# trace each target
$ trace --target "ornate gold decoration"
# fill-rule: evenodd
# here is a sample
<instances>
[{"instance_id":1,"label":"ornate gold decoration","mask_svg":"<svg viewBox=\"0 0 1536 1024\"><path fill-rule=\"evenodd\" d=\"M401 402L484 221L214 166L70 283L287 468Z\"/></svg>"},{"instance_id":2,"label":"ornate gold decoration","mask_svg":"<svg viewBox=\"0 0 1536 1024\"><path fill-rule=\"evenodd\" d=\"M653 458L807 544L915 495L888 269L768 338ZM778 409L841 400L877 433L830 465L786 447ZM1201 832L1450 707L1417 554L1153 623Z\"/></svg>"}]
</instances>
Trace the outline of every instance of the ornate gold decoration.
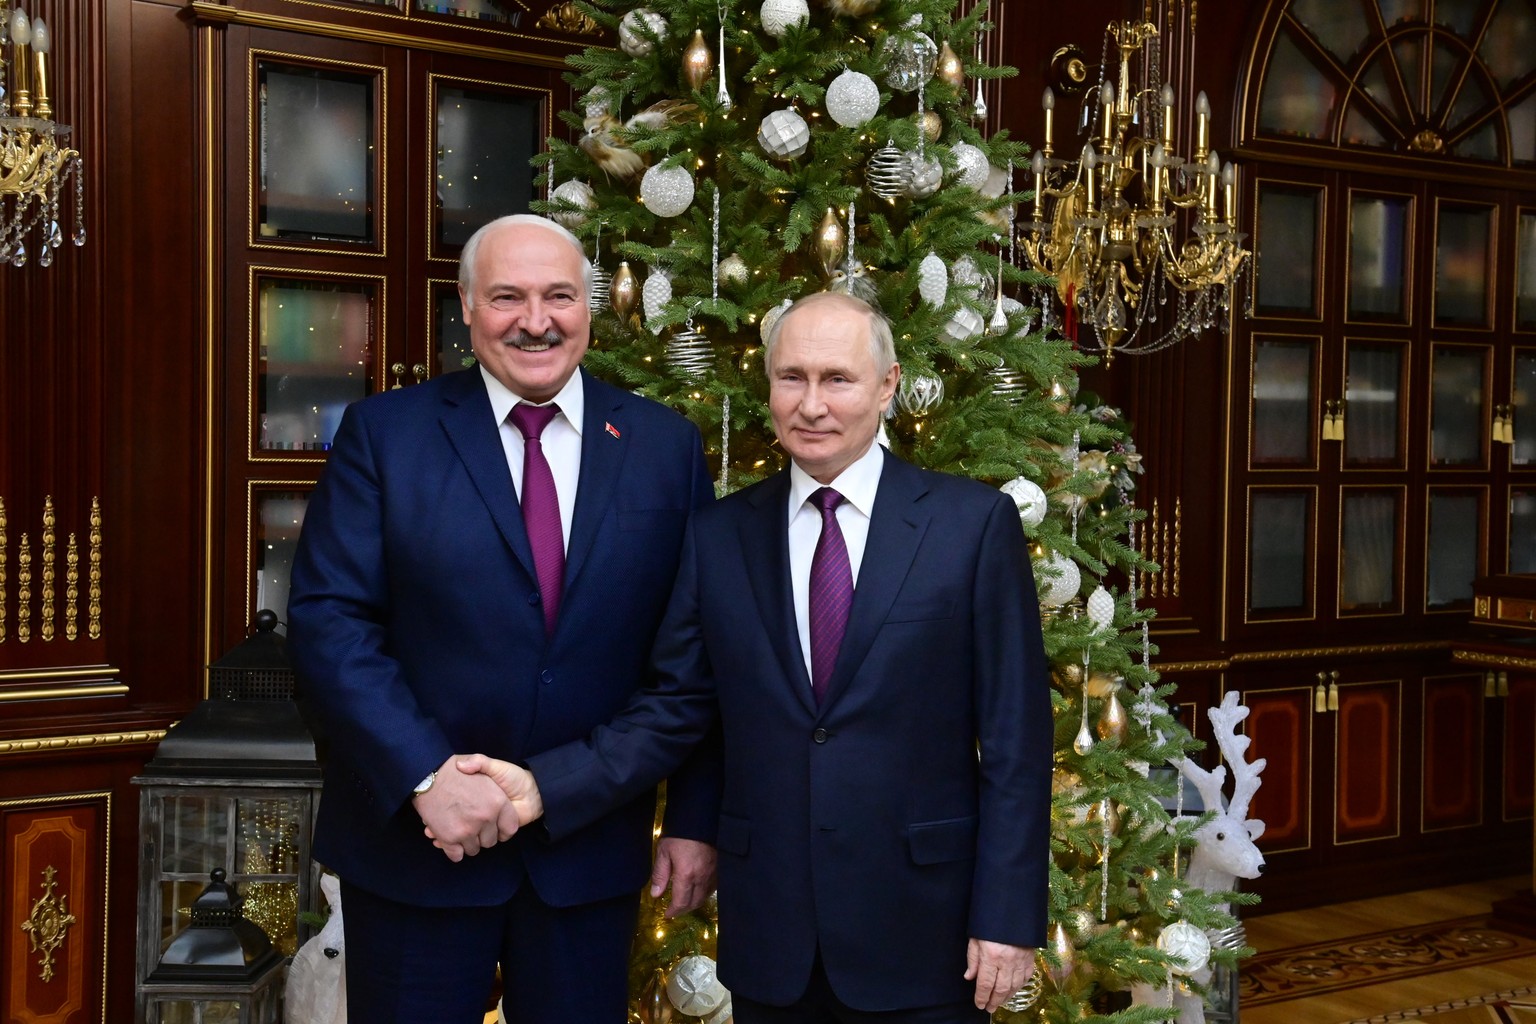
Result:
<instances>
[{"instance_id":1,"label":"ornate gold decoration","mask_svg":"<svg viewBox=\"0 0 1536 1024\"><path fill-rule=\"evenodd\" d=\"M53 121L49 94L47 61L51 47L50 30L40 17L29 21L22 10L13 8L9 0L0 0L0 22L6 25L13 52L4 72L5 93L0 96L0 259L20 268L28 261L25 237L37 223L44 233L38 245L38 264L49 267L53 260L53 250L63 244L64 235L60 227L60 200L72 178L75 210L73 243L85 244L83 173L79 152L66 146L72 128Z\"/></svg>"},{"instance_id":2,"label":"ornate gold decoration","mask_svg":"<svg viewBox=\"0 0 1536 1024\"><path fill-rule=\"evenodd\" d=\"M77 606L79 573L78 569L79 555L77 536L70 532L66 549L65 628L66 639L72 641L78 638L78 610Z\"/></svg>"},{"instance_id":3,"label":"ornate gold decoration","mask_svg":"<svg viewBox=\"0 0 1536 1024\"><path fill-rule=\"evenodd\" d=\"M90 521L89 547L88 634L89 639L99 639L102 635L101 617L102 611L102 551L103 537L100 499L93 497L91 504Z\"/></svg>"},{"instance_id":4,"label":"ornate gold decoration","mask_svg":"<svg viewBox=\"0 0 1536 1024\"><path fill-rule=\"evenodd\" d=\"M29 535L23 531L20 539L18 552L17 633L18 642L27 643L31 638L31 569L32 557Z\"/></svg>"},{"instance_id":5,"label":"ornate gold decoration","mask_svg":"<svg viewBox=\"0 0 1536 1024\"><path fill-rule=\"evenodd\" d=\"M29 754L136 745L156 745L165 737L167 729L73 736L36 737L13 740L0 740L0 755L15 754Z\"/></svg>"},{"instance_id":6,"label":"ornate gold decoration","mask_svg":"<svg viewBox=\"0 0 1536 1024\"><path fill-rule=\"evenodd\" d=\"M1450 641L1423 641L1400 644L1381 644L1293 649L1272 651L1251 651L1234 653L1230 660L1233 665L1250 663L1288 661L1314 658L1365 655L1389 655L1448 650Z\"/></svg>"},{"instance_id":7,"label":"ornate gold decoration","mask_svg":"<svg viewBox=\"0 0 1536 1024\"><path fill-rule=\"evenodd\" d=\"M28 919L22 922L19 928L30 937L32 951L40 953L40 980L49 982L54 976L54 956L67 937L68 930L77 920L67 909L68 894L54 897L56 869L50 865L43 870L43 893L33 905Z\"/></svg>"},{"instance_id":8,"label":"ornate gold decoration","mask_svg":"<svg viewBox=\"0 0 1536 1024\"><path fill-rule=\"evenodd\" d=\"M1410 148L1415 152L1431 154L1438 154L1445 151L1445 142L1442 136L1433 129L1425 128L1418 132L1410 142Z\"/></svg>"},{"instance_id":9,"label":"ornate gold decoration","mask_svg":"<svg viewBox=\"0 0 1536 1024\"><path fill-rule=\"evenodd\" d=\"M1022 246L1033 268L1058 278L1057 291L1068 319L1081 323L1075 339L1081 348L1102 352L1107 366L1118 352L1148 354L1196 336L1230 314L1232 292L1250 255L1237 228L1237 173L1232 163L1224 166L1209 144L1211 109L1203 91L1196 102L1194 147L1188 160L1175 154L1174 86L1162 76L1179 63L1167 59L1162 33L1178 30L1193 52L1194 6L1188 8L1186 28L1177 25L1181 4L1159 0L1146 6L1145 20L1111 22L1106 29L1104 68L1097 93L1090 92L1094 127L1090 141L1075 160L1055 158L1052 134L1055 91L1044 92L1045 140L1033 156L1034 202ZM1119 79L1108 77L1110 46L1119 51ZM1172 293L1178 298L1170 322L1158 313ZM1188 225L1182 242L1174 237L1181 222Z\"/></svg>"},{"instance_id":10,"label":"ornate gold decoration","mask_svg":"<svg viewBox=\"0 0 1536 1024\"><path fill-rule=\"evenodd\" d=\"M599 34L600 26L590 17L581 11L572 2L565 2L549 9L537 20L537 26L543 28L570 34L593 35Z\"/></svg>"},{"instance_id":11,"label":"ornate gold decoration","mask_svg":"<svg viewBox=\"0 0 1536 1024\"><path fill-rule=\"evenodd\" d=\"M41 585L41 639L46 642L54 639L55 629L54 621L55 573L55 535L56 518L52 495L45 497L42 522Z\"/></svg>"},{"instance_id":12,"label":"ornate gold decoration","mask_svg":"<svg viewBox=\"0 0 1536 1024\"><path fill-rule=\"evenodd\" d=\"M0 497L0 644L6 640L6 614L5 591L7 559L8 555L7 549L6 519L4 501Z\"/></svg>"},{"instance_id":13,"label":"ornate gold decoration","mask_svg":"<svg viewBox=\"0 0 1536 1024\"><path fill-rule=\"evenodd\" d=\"M1176 498L1174 514L1173 547L1171 562L1172 588L1173 596L1178 597L1181 592L1182 526L1182 498Z\"/></svg>"},{"instance_id":14,"label":"ornate gold decoration","mask_svg":"<svg viewBox=\"0 0 1536 1024\"><path fill-rule=\"evenodd\" d=\"M1536 669L1536 657L1524 657L1512 655L1496 654L1479 651L1453 650L1451 656L1453 661L1505 668L1524 669Z\"/></svg>"}]
</instances>

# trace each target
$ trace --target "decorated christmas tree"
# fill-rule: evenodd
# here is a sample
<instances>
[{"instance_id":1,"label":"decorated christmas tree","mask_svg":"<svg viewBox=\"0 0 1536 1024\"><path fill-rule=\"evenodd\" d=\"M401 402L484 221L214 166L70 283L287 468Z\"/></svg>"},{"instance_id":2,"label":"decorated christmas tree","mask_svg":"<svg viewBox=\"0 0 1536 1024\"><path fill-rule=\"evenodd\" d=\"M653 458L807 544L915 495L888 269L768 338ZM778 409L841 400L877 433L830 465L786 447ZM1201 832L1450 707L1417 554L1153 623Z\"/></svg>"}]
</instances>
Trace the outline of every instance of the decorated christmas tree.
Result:
<instances>
[{"instance_id":1,"label":"decorated christmas tree","mask_svg":"<svg viewBox=\"0 0 1536 1024\"><path fill-rule=\"evenodd\" d=\"M1014 190L1015 167L1027 167L1028 150L1002 132L986 136L982 83L1013 73L977 59L988 24L983 6L960 16L951 0L766 0L758 10L695 0L652 0L648 4L578 5L618 36L619 49L593 48L569 62L580 109L562 113L579 142L552 141L547 160L548 203L538 205L577 232L597 265L591 370L675 407L701 427L724 494L781 468L767 412L761 335L787 302L816 290L844 290L872 300L891 320L904 376L884 431L893 451L917 465L989 481L1014 497L1033 550L1053 674L1056 735L1050 939L1032 986L999 1015L1009 1021L1168 1020L1174 989L1204 979L1207 934L1228 937L1210 955L1230 966L1241 944L1224 908L1233 895L1194 889L1182 872L1197 819L1169 824L1178 788L1166 765L1193 745L1163 703L1171 692L1150 667L1149 610L1137 604L1137 582L1155 567L1136 554L1134 491L1140 461L1120 414L1077 390L1083 357L1052 328L1052 281L1025 269L1013 243L1016 211L1029 194ZM633 963L638 1016L646 1024L683 1016L723 1023L730 1007L711 986L712 916L667 921L648 903ZM1130 1006L1132 985L1157 990Z\"/></svg>"}]
</instances>

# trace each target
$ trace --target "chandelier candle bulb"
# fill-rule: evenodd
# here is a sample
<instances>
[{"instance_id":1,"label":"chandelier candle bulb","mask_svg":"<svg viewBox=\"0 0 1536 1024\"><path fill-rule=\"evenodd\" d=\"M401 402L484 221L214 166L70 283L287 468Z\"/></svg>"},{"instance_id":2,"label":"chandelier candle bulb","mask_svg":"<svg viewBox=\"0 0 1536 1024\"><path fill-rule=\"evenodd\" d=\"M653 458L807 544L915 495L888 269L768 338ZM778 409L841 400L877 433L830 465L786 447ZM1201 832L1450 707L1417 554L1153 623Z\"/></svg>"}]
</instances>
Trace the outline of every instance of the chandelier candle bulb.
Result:
<instances>
[{"instance_id":1,"label":"chandelier candle bulb","mask_svg":"<svg viewBox=\"0 0 1536 1024\"><path fill-rule=\"evenodd\" d=\"M1103 147L1107 153L1113 149L1115 133L1115 91L1113 81L1105 80L1100 87L1100 102L1102 109L1102 131Z\"/></svg>"},{"instance_id":2,"label":"chandelier candle bulb","mask_svg":"<svg viewBox=\"0 0 1536 1024\"><path fill-rule=\"evenodd\" d=\"M51 119L52 112L47 93L45 57L50 47L50 36L44 20L40 17L34 17L32 24L32 47L34 55L33 94L35 109L35 116L41 119Z\"/></svg>"},{"instance_id":3,"label":"chandelier candle bulb","mask_svg":"<svg viewBox=\"0 0 1536 1024\"><path fill-rule=\"evenodd\" d=\"M11 89L13 97L13 109L16 116L25 117L30 115L31 105L29 94L27 49L31 39L31 26L23 10L17 6L12 15L10 22L10 34L13 45L12 76Z\"/></svg>"},{"instance_id":4,"label":"chandelier candle bulb","mask_svg":"<svg viewBox=\"0 0 1536 1024\"><path fill-rule=\"evenodd\" d=\"M1206 93L1202 90L1197 97L1195 106L1196 112L1196 138L1193 158L1196 163L1205 161L1209 148L1209 127L1211 112L1210 104Z\"/></svg>"},{"instance_id":5,"label":"chandelier candle bulb","mask_svg":"<svg viewBox=\"0 0 1536 1024\"><path fill-rule=\"evenodd\" d=\"M1053 91L1050 87L1046 87L1042 97L1042 106L1044 113L1044 144L1040 152L1048 157L1053 151L1053 121L1055 102L1055 96Z\"/></svg>"},{"instance_id":6,"label":"chandelier candle bulb","mask_svg":"<svg viewBox=\"0 0 1536 1024\"><path fill-rule=\"evenodd\" d=\"M1032 155L1031 164L1034 181L1034 195L1032 207L1032 219L1035 224L1042 224L1043 206L1045 158L1043 151L1038 150Z\"/></svg>"},{"instance_id":7,"label":"chandelier candle bulb","mask_svg":"<svg viewBox=\"0 0 1536 1024\"><path fill-rule=\"evenodd\" d=\"M1149 177L1150 185L1150 197L1149 204L1154 214L1161 215L1163 207L1163 182L1164 172L1167 162L1167 150L1161 143L1154 147L1149 158L1151 168Z\"/></svg>"},{"instance_id":8,"label":"chandelier candle bulb","mask_svg":"<svg viewBox=\"0 0 1536 1024\"><path fill-rule=\"evenodd\" d=\"M1228 227L1235 228L1237 220L1237 171L1234 163L1228 162L1223 168L1221 176L1224 192L1225 214L1225 222Z\"/></svg>"},{"instance_id":9,"label":"chandelier candle bulb","mask_svg":"<svg viewBox=\"0 0 1536 1024\"><path fill-rule=\"evenodd\" d=\"M1160 100L1163 112L1162 135L1162 143L1165 149L1171 151L1174 145L1174 131L1175 127L1174 114L1174 108L1175 96L1173 88L1165 82L1160 89Z\"/></svg>"},{"instance_id":10,"label":"chandelier candle bulb","mask_svg":"<svg viewBox=\"0 0 1536 1024\"><path fill-rule=\"evenodd\" d=\"M1084 145L1081 162L1085 187L1085 213L1090 215L1095 212L1096 192L1096 176L1097 155L1091 142Z\"/></svg>"},{"instance_id":11,"label":"chandelier candle bulb","mask_svg":"<svg viewBox=\"0 0 1536 1024\"><path fill-rule=\"evenodd\" d=\"M1218 198L1221 181L1221 166L1219 156L1213 151L1206 155L1206 177L1207 189L1206 193L1207 203L1205 212L1208 220L1216 223L1218 215Z\"/></svg>"}]
</instances>

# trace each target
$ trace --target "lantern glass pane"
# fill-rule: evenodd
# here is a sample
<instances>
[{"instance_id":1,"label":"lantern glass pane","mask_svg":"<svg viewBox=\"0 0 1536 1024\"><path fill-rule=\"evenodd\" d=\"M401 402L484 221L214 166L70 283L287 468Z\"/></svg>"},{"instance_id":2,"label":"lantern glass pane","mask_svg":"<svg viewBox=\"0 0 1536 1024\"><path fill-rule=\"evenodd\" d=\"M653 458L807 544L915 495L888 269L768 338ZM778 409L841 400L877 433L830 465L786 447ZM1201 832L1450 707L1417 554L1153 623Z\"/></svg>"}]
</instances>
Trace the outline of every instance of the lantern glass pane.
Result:
<instances>
[{"instance_id":1,"label":"lantern glass pane","mask_svg":"<svg viewBox=\"0 0 1536 1024\"><path fill-rule=\"evenodd\" d=\"M289 796L243 798L236 801L236 812L239 828L236 843L235 873L240 876L294 875L299 869L299 850L300 832L305 819L306 800Z\"/></svg>"},{"instance_id":2,"label":"lantern glass pane","mask_svg":"<svg viewBox=\"0 0 1536 1024\"><path fill-rule=\"evenodd\" d=\"M160 884L161 891L160 950L164 950L175 936L190 925L190 908L209 883L205 874L201 879L178 881L163 880Z\"/></svg>"},{"instance_id":3,"label":"lantern glass pane","mask_svg":"<svg viewBox=\"0 0 1536 1024\"><path fill-rule=\"evenodd\" d=\"M217 796L169 796L166 801L166 832L162 845L163 857L161 870L163 874L191 874L199 876L202 884L206 885L209 872L215 868L225 868L229 839L229 827L227 801Z\"/></svg>"}]
</instances>

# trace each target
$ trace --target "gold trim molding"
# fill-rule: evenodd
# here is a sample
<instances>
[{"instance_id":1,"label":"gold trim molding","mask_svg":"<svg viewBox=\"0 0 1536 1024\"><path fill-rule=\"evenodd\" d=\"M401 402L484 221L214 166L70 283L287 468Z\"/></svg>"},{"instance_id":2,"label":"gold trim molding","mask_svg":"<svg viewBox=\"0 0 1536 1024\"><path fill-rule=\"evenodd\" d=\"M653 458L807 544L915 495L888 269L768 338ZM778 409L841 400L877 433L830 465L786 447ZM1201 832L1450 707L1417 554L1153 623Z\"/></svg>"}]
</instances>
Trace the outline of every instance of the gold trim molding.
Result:
<instances>
[{"instance_id":1,"label":"gold trim molding","mask_svg":"<svg viewBox=\"0 0 1536 1024\"><path fill-rule=\"evenodd\" d=\"M38 550L35 554L31 534L22 531L17 541L14 640L26 645L36 638L47 644L59 638L59 548L57 540L57 514L52 495L46 495L43 502ZM102 557L103 537L100 497L91 498L89 528L85 558L87 566L86 636L94 641L102 637ZM62 634L66 643L80 639L78 599L81 552L76 533L70 532L64 549ZM9 639L7 623L9 544L8 525L4 501L0 498L0 645ZM38 585L37 619L34 623L34 583Z\"/></svg>"},{"instance_id":2,"label":"gold trim molding","mask_svg":"<svg viewBox=\"0 0 1536 1024\"><path fill-rule=\"evenodd\" d=\"M91 749L104 747L157 744L166 737L167 729L71 736L40 737L11 740L0 740L0 755Z\"/></svg>"},{"instance_id":3,"label":"gold trim molding","mask_svg":"<svg viewBox=\"0 0 1536 1024\"><path fill-rule=\"evenodd\" d=\"M31 951L39 954L39 978L44 983L52 980L54 973L54 956L67 937L69 928L76 923L76 917L67 910L68 893L55 897L57 868L49 864L43 871L43 893L32 906L29 917L18 926L31 940Z\"/></svg>"},{"instance_id":4,"label":"gold trim molding","mask_svg":"<svg viewBox=\"0 0 1536 1024\"><path fill-rule=\"evenodd\" d=\"M1364 655L1385 655L1450 650L1451 641L1422 641L1410 643L1289 649L1277 651L1255 651L1234 653L1230 659L1232 664L1289 661L1318 657L1334 657Z\"/></svg>"},{"instance_id":5,"label":"gold trim molding","mask_svg":"<svg viewBox=\"0 0 1536 1024\"><path fill-rule=\"evenodd\" d=\"M1452 661L1486 666L1521 669L1536 669L1536 657L1523 657L1514 655L1496 654L1479 651L1459 650L1452 650Z\"/></svg>"}]
</instances>

